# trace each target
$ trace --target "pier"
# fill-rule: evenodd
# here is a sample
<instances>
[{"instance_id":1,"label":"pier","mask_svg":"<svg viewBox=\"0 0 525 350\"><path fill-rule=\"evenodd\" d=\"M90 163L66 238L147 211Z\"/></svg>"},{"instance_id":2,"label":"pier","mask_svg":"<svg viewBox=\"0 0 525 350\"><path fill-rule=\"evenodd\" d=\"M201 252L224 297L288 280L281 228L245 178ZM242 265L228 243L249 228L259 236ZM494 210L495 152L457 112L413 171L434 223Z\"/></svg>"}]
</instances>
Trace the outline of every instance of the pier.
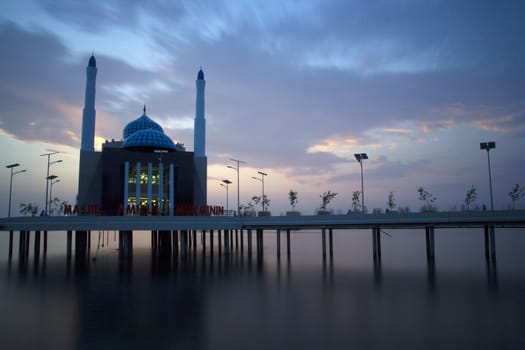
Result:
<instances>
[{"instance_id":1,"label":"pier","mask_svg":"<svg viewBox=\"0 0 525 350\"><path fill-rule=\"evenodd\" d=\"M9 258L13 253L13 235L19 231L19 257L27 259L30 249L30 234L34 231L34 256L47 253L47 231L66 231L67 257L71 258L73 246L73 232L75 232L74 249L76 258L85 258L90 249L91 231L119 231L119 254L121 258L131 258L133 250L133 231L151 231L151 248L153 253L163 257L184 257L195 253L198 248L204 252L208 249L211 254L231 254L234 250L263 257L265 232L276 232L276 256L281 258L281 236L286 235L286 255L289 259L292 251L290 233L300 234L302 230L311 230L318 231L320 235L320 255L322 259L333 258L333 230L367 229L371 231L373 260L381 260L381 238L385 230L406 229L417 230L425 235L426 247L426 255L429 262L433 262L435 255L435 236L441 228L479 228L483 234L486 260L491 261L496 259L496 244L497 228L525 228L525 210L513 210L511 211L484 211L369 214L353 213L345 215L275 216L271 217L227 216L72 216L0 218L0 231L9 232Z\"/></svg>"}]
</instances>

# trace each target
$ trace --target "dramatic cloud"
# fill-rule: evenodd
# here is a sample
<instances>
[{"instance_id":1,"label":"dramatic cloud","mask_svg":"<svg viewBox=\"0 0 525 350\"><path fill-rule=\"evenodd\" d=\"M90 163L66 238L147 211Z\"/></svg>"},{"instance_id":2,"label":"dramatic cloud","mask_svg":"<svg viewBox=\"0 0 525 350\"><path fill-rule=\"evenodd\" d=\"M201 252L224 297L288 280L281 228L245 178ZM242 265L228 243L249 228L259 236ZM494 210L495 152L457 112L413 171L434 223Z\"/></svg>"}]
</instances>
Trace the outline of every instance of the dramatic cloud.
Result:
<instances>
[{"instance_id":1,"label":"dramatic cloud","mask_svg":"<svg viewBox=\"0 0 525 350\"><path fill-rule=\"evenodd\" d=\"M517 172L525 173L523 157L517 150L524 147L525 105L523 98L525 76L524 5L522 1L458 1L454 2L381 0L372 2L342 1L162 1L132 2L121 0L104 3L28 0L7 3L0 17L0 37L3 47L0 89L0 131L4 138L78 148L87 61L93 50L97 59L97 144L110 138L120 139L124 125L141 115L144 104L148 115L163 125L168 135L192 150L196 73L202 65L206 79L207 154L210 162L219 168L233 157L247 161L253 168L268 169L280 174L279 181L305 185L301 192L317 192L324 183L355 184L358 175L352 153L367 152L371 156L368 164L369 198L384 202L384 191L391 187L402 198L402 191L413 192L413 183L433 183L454 202L458 199L450 190L461 191L472 182L482 184L486 165L476 146L480 140L497 140L499 150L510 147L499 156L500 178L514 179ZM470 152L463 162L447 155L463 152ZM456 175L469 168L470 180ZM503 191L499 202L506 201Z\"/></svg>"}]
</instances>

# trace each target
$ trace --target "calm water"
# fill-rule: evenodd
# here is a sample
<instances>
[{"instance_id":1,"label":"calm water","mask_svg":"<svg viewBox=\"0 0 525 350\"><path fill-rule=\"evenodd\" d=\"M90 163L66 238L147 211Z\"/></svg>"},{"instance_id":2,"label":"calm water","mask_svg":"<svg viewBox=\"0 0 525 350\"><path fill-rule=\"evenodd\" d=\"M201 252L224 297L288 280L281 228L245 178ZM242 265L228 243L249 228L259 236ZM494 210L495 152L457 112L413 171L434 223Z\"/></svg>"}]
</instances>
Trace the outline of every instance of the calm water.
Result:
<instances>
[{"instance_id":1,"label":"calm water","mask_svg":"<svg viewBox=\"0 0 525 350\"><path fill-rule=\"evenodd\" d=\"M289 261L284 254L279 261L276 256L275 233L265 235L263 260L240 253L219 257L201 251L183 261L159 261L151 256L148 232L135 232L133 260L119 260L113 233L105 236L104 246L99 246L98 233L92 233L91 259L82 264L74 259L67 264L64 232L49 232L47 257L34 260L32 241L30 259L26 263L18 261L18 243L16 239L12 261L8 261L7 232L0 232L0 345L2 349L115 349L119 348L194 349L516 349L525 349L525 231L521 229L501 229L496 232L497 264L487 266L484 256L482 230L461 229L457 230L436 230L436 258L434 267L426 263L424 232L389 230L390 237L382 235L382 262L374 264L369 230L334 231L334 259L322 262L320 233L312 231L292 232L292 255ZM285 238L283 234L282 249L285 254Z\"/></svg>"}]
</instances>

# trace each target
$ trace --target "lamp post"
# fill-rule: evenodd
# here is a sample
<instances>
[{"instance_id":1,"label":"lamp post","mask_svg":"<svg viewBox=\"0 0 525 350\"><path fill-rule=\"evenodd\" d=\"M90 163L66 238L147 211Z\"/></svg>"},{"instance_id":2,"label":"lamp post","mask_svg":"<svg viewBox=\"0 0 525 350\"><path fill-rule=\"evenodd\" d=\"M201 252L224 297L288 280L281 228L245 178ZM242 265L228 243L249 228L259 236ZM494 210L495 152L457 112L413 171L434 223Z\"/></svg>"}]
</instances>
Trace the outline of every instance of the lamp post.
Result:
<instances>
[{"instance_id":1,"label":"lamp post","mask_svg":"<svg viewBox=\"0 0 525 350\"><path fill-rule=\"evenodd\" d=\"M21 164L15 163L13 164L7 165L6 168L10 169L10 183L9 196L8 213L8 217L10 217L11 211L11 206L12 192L12 188L13 176L19 173L27 172L26 171L26 169L14 172L14 168L19 166Z\"/></svg>"},{"instance_id":2,"label":"lamp post","mask_svg":"<svg viewBox=\"0 0 525 350\"><path fill-rule=\"evenodd\" d=\"M268 174L260 171L258 171L258 174L262 175L260 179L256 177L251 177L254 179L262 182L262 198L261 196L262 210L264 213L265 209L265 200L264 189L264 177Z\"/></svg>"},{"instance_id":3,"label":"lamp post","mask_svg":"<svg viewBox=\"0 0 525 350\"><path fill-rule=\"evenodd\" d=\"M56 152L45 153L47 154L42 154L39 156L47 156L47 166L46 181L46 185L45 204L45 212L44 210L45 215L48 215L48 199L49 183L49 179L48 181L49 175L49 171L50 165L62 162L62 160L58 160L51 162L50 160L50 156L59 153L59 152L54 151Z\"/></svg>"},{"instance_id":4,"label":"lamp post","mask_svg":"<svg viewBox=\"0 0 525 350\"><path fill-rule=\"evenodd\" d=\"M236 167L232 166L228 166L226 167L235 170L237 173L237 215L240 215L240 186L239 179L240 167L240 163L245 164L245 162L243 161L231 158L230 160L236 162L237 164L237 166Z\"/></svg>"},{"instance_id":5,"label":"lamp post","mask_svg":"<svg viewBox=\"0 0 525 350\"><path fill-rule=\"evenodd\" d=\"M366 153L356 153L354 155L356 159L360 164L361 170L361 192L362 206L362 210L363 214L365 212L364 199L364 190L363 171L363 165L362 161L368 159L368 157Z\"/></svg>"},{"instance_id":6,"label":"lamp post","mask_svg":"<svg viewBox=\"0 0 525 350\"><path fill-rule=\"evenodd\" d=\"M229 184L233 183L230 180L226 179L224 179L220 185L226 188L226 211L228 214L229 210Z\"/></svg>"},{"instance_id":7,"label":"lamp post","mask_svg":"<svg viewBox=\"0 0 525 350\"><path fill-rule=\"evenodd\" d=\"M490 141L492 142L484 142L480 143L480 149L482 150L486 150L487 152L488 166L489 178L490 198L491 206L491 210L494 210L493 203L493 197L492 184L491 175L490 154L490 149L495 149L496 145L494 141Z\"/></svg>"},{"instance_id":8,"label":"lamp post","mask_svg":"<svg viewBox=\"0 0 525 350\"><path fill-rule=\"evenodd\" d=\"M48 207L49 209L53 200L52 195L53 185L61 180L56 178L58 178L59 177L55 175L51 175L49 176L48 176L47 180L50 181L49 202L49 207Z\"/></svg>"}]
</instances>

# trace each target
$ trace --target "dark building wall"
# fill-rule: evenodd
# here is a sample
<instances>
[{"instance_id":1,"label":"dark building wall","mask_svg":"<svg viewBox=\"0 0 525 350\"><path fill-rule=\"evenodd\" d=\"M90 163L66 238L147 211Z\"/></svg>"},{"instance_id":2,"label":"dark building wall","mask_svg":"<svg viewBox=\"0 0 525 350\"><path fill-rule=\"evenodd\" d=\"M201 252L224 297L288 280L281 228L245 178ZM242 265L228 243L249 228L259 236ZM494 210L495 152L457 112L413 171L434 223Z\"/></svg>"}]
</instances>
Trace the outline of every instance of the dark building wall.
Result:
<instances>
[{"instance_id":1,"label":"dark building wall","mask_svg":"<svg viewBox=\"0 0 525 350\"><path fill-rule=\"evenodd\" d=\"M77 198L77 204L80 206L101 205L102 197L102 173L101 158L102 152L80 151L79 170L79 182Z\"/></svg>"}]
</instances>

